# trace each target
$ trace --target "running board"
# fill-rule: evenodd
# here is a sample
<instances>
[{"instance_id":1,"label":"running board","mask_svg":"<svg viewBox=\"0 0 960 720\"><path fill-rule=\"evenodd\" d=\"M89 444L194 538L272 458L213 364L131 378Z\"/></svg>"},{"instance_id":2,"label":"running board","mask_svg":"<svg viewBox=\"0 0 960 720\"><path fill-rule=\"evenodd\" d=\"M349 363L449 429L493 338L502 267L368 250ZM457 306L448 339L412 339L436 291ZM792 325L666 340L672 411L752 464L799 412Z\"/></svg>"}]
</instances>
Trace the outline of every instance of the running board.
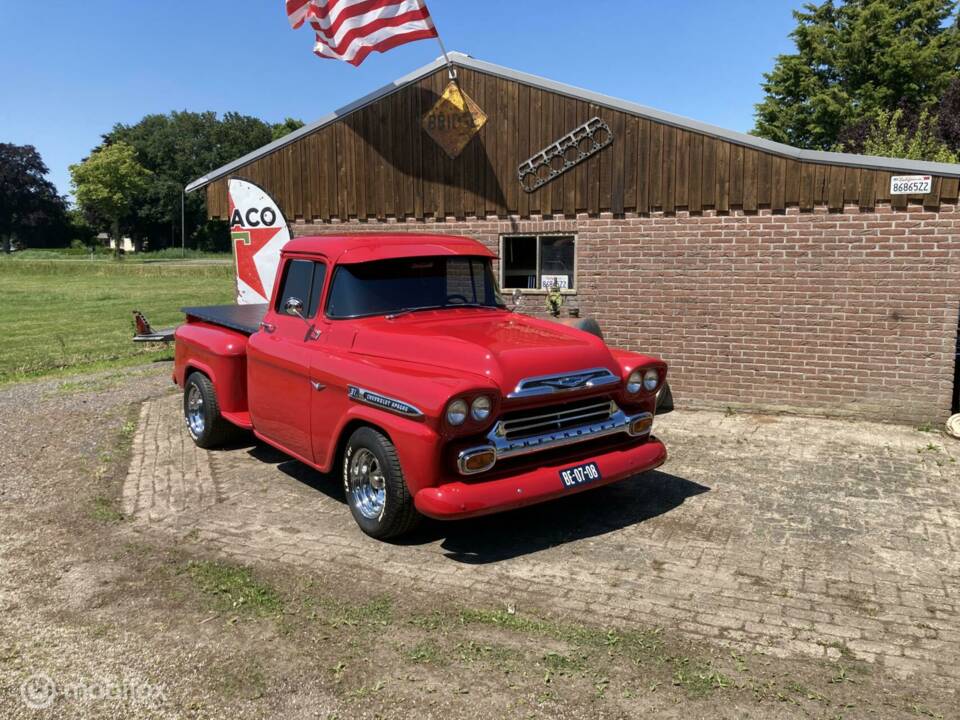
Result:
<instances>
[{"instance_id":1,"label":"running board","mask_svg":"<svg viewBox=\"0 0 960 720\"><path fill-rule=\"evenodd\" d=\"M221 411L222 417L237 427L246 430L253 430L253 425L249 412L245 411L231 412Z\"/></svg>"}]
</instances>

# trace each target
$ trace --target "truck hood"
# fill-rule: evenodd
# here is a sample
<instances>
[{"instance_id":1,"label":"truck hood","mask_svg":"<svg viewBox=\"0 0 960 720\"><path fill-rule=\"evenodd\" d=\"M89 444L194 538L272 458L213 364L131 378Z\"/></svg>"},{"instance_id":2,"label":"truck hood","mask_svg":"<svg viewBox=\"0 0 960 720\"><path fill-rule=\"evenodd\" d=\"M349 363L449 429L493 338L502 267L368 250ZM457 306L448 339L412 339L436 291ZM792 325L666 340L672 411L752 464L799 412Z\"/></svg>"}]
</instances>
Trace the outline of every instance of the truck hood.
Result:
<instances>
[{"instance_id":1,"label":"truck hood","mask_svg":"<svg viewBox=\"0 0 960 720\"><path fill-rule=\"evenodd\" d=\"M374 318L358 330L351 352L385 359L407 361L485 377L497 383L504 395L513 391L520 380L528 377L603 367L619 376L621 371L604 342L595 336L561 324L514 313L473 309L415 312L395 319Z\"/></svg>"}]
</instances>

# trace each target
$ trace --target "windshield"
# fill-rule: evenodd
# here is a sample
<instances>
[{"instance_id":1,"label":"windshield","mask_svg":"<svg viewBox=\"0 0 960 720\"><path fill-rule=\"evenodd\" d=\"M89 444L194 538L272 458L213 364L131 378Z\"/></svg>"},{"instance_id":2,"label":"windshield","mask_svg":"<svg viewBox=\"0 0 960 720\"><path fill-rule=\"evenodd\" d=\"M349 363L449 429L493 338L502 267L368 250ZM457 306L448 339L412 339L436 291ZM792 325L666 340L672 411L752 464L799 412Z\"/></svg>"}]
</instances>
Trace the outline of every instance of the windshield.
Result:
<instances>
[{"instance_id":1,"label":"windshield","mask_svg":"<svg viewBox=\"0 0 960 720\"><path fill-rule=\"evenodd\" d=\"M504 307L493 275L490 258L444 256L394 259L337 266L332 280L327 307L328 317L341 318L394 314L407 311L464 306Z\"/></svg>"}]
</instances>

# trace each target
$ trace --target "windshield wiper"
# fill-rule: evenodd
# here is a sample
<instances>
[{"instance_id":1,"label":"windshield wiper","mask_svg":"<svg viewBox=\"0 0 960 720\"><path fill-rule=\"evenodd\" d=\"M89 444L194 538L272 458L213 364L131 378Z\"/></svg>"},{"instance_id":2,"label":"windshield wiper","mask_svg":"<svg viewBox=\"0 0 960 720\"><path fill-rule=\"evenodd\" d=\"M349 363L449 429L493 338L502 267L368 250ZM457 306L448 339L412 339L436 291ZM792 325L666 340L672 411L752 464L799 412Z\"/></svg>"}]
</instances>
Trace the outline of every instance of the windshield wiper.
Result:
<instances>
[{"instance_id":1,"label":"windshield wiper","mask_svg":"<svg viewBox=\"0 0 960 720\"><path fill-rule=\"evenodd\" d=\"M393 319L402 315L415 312L429 310L453 308L496 308L499 306L493 306L480 303L458 303L454 304L445 304L418 306L403 308L395 312L386 315L385 319Z\"/></svg>"}]
</instances>

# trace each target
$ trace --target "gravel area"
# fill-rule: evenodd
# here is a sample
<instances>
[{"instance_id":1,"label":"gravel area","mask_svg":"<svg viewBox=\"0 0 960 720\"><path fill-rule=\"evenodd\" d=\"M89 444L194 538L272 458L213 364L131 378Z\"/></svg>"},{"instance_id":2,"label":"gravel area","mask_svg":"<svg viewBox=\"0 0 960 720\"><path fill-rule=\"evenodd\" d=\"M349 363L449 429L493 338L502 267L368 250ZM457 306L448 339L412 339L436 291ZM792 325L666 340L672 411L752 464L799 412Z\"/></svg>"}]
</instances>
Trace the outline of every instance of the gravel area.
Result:
<instances>
[{"instance_id":1,"label":"gravel area","mask_svg":"<svg viewBox=\"0 0 960 720\"><path fill-rule=\"evenodd\" d=\"M455 524L430 523L404 545L371 542L354 527L335 482L252 442L216 452L197 451L185 438L167 362L0 388L0 718L478 717L861 718L959 715L960 626L958 444L941 435L903 427L802 418L679 412L657 421L672 458L660 471L601 490L511 514Z\"/></svg>"}]
</instances>

